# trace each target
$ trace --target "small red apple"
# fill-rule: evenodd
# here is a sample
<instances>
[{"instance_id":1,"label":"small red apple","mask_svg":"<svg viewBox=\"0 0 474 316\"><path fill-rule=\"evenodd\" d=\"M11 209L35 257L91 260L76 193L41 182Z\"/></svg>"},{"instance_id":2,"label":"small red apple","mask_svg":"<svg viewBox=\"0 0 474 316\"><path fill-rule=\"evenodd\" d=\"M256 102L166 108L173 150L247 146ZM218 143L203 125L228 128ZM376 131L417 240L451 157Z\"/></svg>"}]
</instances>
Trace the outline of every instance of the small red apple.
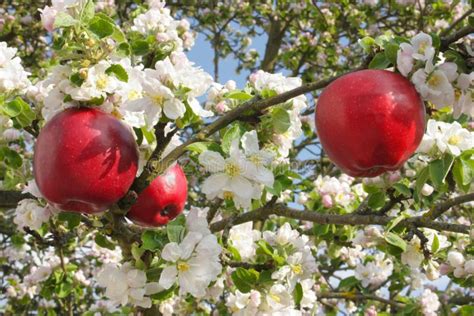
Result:
<instances>
[{"instance_id":1,"label":"small red apple","mask_svg":"<svg viewBox=\"0 0 474 316\"><path fill-rule=\"evenodd\" d=\"M90 213L100 212L107 209L125 195L135 179L138 165L138 149L131 130L114 117L97 109L89 108L70 108L56 115L43 127L37 139L34 154L34 176L39 189L47 201L56 207L63 210Z\"/></svg>"},{"instance_id":2,"label":"small red apple","mask_svg":"<svg viewBox=\"0 0 474 316\"><path fill-rule=\"evenodd\" d=\"M131 208L127 215L129 219L138 224L149 227L153 227L165 225L170 221L182 213L187 199L187 179L181 167L177 164L171 167L163 174L154 179L146 189L140 193L135 203Z\"/></svg>"},{"instance_id":3,"label":"small red apple","mask_svg":"<svg viewBox=\"0 0 474 316\"><path fill-rule=\"evenodd\" d=\"M317 133L323 148L330 159L344 172L351 176L358 177L374 177L386 171L391 171L399 169L418 147L424 133L425 125L425 110L424 105L414 86L405 77L393 72L382 70L362 70L345 75L337 79L324 89L319 98L316 108L316 123Z\"/></svg>"}]
</instances>

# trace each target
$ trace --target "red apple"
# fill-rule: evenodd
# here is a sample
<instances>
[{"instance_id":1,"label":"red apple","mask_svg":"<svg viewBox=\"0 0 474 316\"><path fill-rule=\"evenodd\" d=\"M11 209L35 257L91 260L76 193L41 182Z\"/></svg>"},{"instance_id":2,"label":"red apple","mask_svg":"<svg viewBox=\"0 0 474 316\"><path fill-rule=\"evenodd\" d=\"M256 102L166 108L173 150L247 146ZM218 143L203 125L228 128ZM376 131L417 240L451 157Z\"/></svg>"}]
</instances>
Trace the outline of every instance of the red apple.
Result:
<instances>
[{"instance_id":1,"label":"red apple","mask_svg":"<svg viewBox=\"0 0 474 316\"><path fill-rule=\"evenodd\" d=\"M47 201L56 207L63 210L90 213L100 212L107 209L125 195L135 179L138 163L138 152L136 143L130 129L114 117L97 109L89 108L70 108L56 115L43 127L36 142L34 156L34 176L39 189Z\"/></svg>"},{"instance_id":2,"label":"red apple","mask_svg":"<svg viewBox=\"0 0 474 316\"><path fill-rule=\"evenodd\" d=\"M414 86L404 77L396 73L383 70L362 70L345 75L331 83L321 94L316 107L316 123L317 133L323 148L328 156L343 172L355 177L374 177L386 171L391 171L399 169L418 147L424 133L425 125L425 110L424 105Z\"/></svg>"},{"instance_id":3,"label":"red apple","mask_svg":"<svg viewBox=\"0 0 474 316\"><path fill-rule=\"evenodd\" d=\"M144 191L140 193L135 203L131 208L127 215L129 219L138 224L149 227L153 227L165 225L170 221L182 213L187 199L187 179L181 167L177 164L171 167L163 174L157 177Z\"/></svg>"}]
</instances>

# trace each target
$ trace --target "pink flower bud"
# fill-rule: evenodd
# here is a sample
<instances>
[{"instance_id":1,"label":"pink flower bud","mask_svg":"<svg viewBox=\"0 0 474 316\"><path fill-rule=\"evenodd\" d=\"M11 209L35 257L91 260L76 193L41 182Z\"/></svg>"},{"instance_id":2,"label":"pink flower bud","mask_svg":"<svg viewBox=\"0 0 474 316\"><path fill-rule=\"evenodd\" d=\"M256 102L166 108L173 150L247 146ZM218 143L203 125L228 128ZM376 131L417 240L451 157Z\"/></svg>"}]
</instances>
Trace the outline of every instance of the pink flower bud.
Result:
<instances>
[{"instance_id":1,"label":"pink flower bud","mask_svg":"<svg viewBox=\"0 0 474 316\"><path fill-rule=\"evenodd\" d=\"M326 194L322 196L322 203L324 207L329 208L333 206L333 202L331 196Z\"/></svg>"}]
</instances>

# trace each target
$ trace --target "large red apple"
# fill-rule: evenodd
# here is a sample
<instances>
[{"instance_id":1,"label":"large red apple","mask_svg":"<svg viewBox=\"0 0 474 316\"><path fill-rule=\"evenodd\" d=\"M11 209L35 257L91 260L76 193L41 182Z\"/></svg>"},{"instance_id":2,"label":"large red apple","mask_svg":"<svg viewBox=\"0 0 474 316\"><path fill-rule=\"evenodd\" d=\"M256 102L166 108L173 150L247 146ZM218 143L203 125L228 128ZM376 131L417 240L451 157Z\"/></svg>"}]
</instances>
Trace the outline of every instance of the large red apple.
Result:
<instances>
[{"instance_id":1,"label":"large red apple","mask_svg":"<svg viewBox=\"0 0 474 316\"><path fill-rule=\"evenodd\" d=\"M396 73L383 70L362 70L345 75L331 83L321 94L316 107L316 123L317 133L323 148L328 156L341 170L349 175L357 177L374 177L386 171L391 171L399 169L418 147L424 133L425 123L425 110L424 105L413 85L404 77Z\"/></svg>"},{"instance_id":2,"label":"large red apple","mask_svg":"<svg viewBox=\"0 0 474 316\"><path fill-rule=\"evenodd\" d=\"M130 129L123 124L113 116L93 108L70 108L56 115L44 126L39 135L35 146L34 157L34 176L39 189L47 201L56 207L63 210L90 213L104 211L126 194L136 176L138 161L138 152L136 143Z\"/></svg>"},{"instance_id":3,"label":"large red apple","mask_svg":"<svg viewBox=\"0 0 474 316\"><path fill-rule=\"evenodd\" d=\"M178 216L183 211L187 198L187 179L181 167L176 164L170 168L163 174L157 177L144 191L140 193L135 203L131 208L127 215L129 219L138 224L145 226L153 227L165 225L171 220Z\"/></svg>"}]
</instances>

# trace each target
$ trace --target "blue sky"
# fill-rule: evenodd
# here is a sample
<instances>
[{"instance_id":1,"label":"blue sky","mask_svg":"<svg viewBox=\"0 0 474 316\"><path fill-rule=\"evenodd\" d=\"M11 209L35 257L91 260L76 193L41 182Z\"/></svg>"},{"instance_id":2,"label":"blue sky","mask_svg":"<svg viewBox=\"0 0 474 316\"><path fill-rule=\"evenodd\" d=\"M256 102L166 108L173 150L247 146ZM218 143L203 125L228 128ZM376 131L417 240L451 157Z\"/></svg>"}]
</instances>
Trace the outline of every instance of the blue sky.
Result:
<instances>
[{"instance_id":1,"label":"blue sky","mask_svg":"<svg viewBox=\"0 0 474 316\"><path fill-rule=\"evenodd\" d=\"M200 66L207 72L213 76L214 72L213 59L214 53L212 47L203 34L197 34L195 45L187 54L190 60L196 63L196 66ZM243 71L239 74L236 74L235 70L238 64L232 55L225 59L221 59L219 65L219 83L223 84L227 81L232 79L232 80L236 81L238 87L243 88L250 73L247 71ZM254 38L250 48L254 48L263 56L266 40L264 36L260 37Z\"/></svg>"}]
</instances>

